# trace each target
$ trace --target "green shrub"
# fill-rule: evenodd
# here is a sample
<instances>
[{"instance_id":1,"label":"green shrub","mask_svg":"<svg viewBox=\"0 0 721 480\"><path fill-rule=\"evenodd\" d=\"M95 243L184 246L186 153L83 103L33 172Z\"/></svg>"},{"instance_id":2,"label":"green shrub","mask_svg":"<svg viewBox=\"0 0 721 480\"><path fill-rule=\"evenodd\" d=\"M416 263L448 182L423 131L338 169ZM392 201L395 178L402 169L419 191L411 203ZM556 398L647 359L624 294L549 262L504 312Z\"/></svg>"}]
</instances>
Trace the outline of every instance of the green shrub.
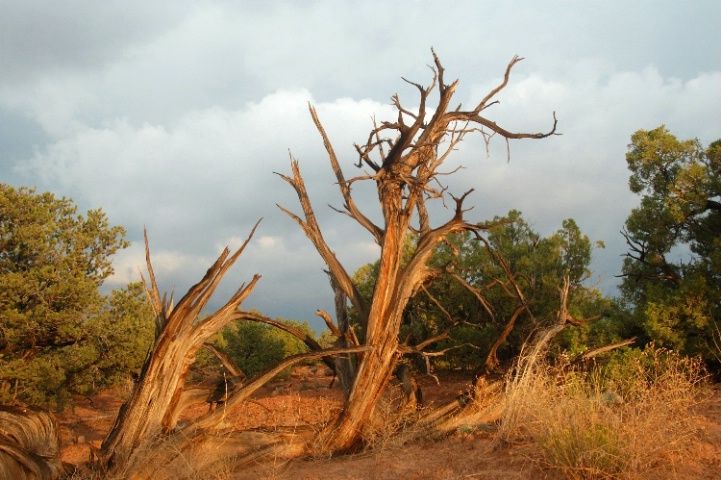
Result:
<instances>
[{"instance_id":1,"label":"green shrub","mask_svg":"<svg viewBox=\"0 0 721 480\"><path fill-rule=\"evenodd\" d=\"M267 324L249 321L232 322L221 333L220 338L216 338L214 343L234 360L238 366L248 377L252 377L275 365L288 356L306 352L307 348L305 344L293 335ZM277 319L307 333L313 333L306 322Z\"/></svg>"}]
</instances>

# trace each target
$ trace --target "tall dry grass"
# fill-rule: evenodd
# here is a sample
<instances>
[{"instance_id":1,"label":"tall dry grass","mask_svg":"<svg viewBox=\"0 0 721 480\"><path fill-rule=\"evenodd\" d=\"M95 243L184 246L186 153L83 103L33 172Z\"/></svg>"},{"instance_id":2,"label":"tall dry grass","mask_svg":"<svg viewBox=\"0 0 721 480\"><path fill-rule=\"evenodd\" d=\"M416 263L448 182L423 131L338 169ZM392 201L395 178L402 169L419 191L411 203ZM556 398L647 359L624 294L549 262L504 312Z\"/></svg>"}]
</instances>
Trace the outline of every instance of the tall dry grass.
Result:
<instances>
[{"instance_id":1,"label":"tall dry grass","mask_svg":"<svg viewBox=\"0 0 721 480\"><path fill-rule=\"evenodd\" d=\"M520 362L516 373L509 381L505 399L505 406L496 441L506 443L531 440L536 447L533 459L551 469L561 470L568 479L646 479L648 470L675 461L694 438L696 431L689 409L699 399L698 390L708 379L700 360L682 357L672 352L651 347L639 355L630 355L622 362L607 367L583 371L569 367L555 368L534 358L525 358Z\"/></svg>"}]
</instances>

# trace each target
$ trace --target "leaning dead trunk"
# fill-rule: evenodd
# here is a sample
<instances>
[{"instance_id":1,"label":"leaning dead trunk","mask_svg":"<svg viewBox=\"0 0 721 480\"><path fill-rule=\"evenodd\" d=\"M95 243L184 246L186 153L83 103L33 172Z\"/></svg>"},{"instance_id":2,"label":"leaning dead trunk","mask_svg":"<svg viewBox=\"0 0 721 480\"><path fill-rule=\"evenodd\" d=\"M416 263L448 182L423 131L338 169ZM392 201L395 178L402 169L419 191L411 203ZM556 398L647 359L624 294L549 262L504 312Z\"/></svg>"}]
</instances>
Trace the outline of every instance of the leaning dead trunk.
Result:
<instances>
[{"instance_id":1,"label":"leaning dead trunk","mask_svg":"<svg viewBox=\"0 0 721 480\"><path fill-rule=\"evenodd\" d=\"M289 427L275 426L271 428L240 431L221 427L223 420L234 418L242 414L243 404L266 383L286 369L299 362L349 353L366 352L368 347L355 347L348 349L333 349L310 352L289 357L242 385L229 392L227 399L223 406L207 413L181 429L149 439L140 448L133 452L135 461L126 465L117 465L107 473L107 478L167 480L193 480L199 477L212 478L213 474L231 466L235 469L271 460L285 460L307 454L317 441L317 428L313 426L295 426Z\"/></svg>"},{"instance_id":2,"label":"leaning dead trunk","mask_svg":"<svg viewBox=\"0 0 721 480\"><path fill-rule=\"evenodd\" d=\"M223 275L238 257L252 237L253 233L232 257L226 249L200 282L191 288L175 307L160 297L150 261L146 239L147 265L151 282L149 295L156 314L157 334L154 347L145 364L129 400L122 406L113 428L103 443L99 454L98 466L106 479L194 479L200 474L209 475L216 469L231 464L237 467L270 458L288 458L306 453L317 434L314 428L276 429L266 431L233 431L223 427L223 420L239 415L244 402L270 380L297 362L318 359L332 363L331 358L336 355L371 351L369 346L356 346L351 348L322 350L314 340L298 330L251 312L243 312L239 306L253 288L259 276L255 276L251 284L242 286L222 308L201 320L199 315ZM225 384L217 399L223 402L223 407L214 409L182 428L177 425L179 414L189 405L200 400L213 400L213 392L207 389L185 389L185 379L198 351L212 335L232 320L259 321L281 328L304 341L313 351L289 357L251 380L241 381L242 371L220 351L216 353L237 382Z\"/></svg>"},{"instance_id":3,"label":"leaning dead trunk","mask_svg":"<svg viewBox=\"0 0 721 480\"><path fill-rule=\"evenodd\" d=\"M202 320L197 319L223 276L238 258L253 235L254 230L238 251L231 256L227 247L199 283L192 287L176 306L169 302L161 299L152 268L146 236L146 256L151 285L150 296L156 316L156 337L153 349L146 361L129 400L122 406L113 428L103 443L100 452L100 463L110 476L120 477L132 472L141 471L148 462L147 449L157 438L174 430L181 407L186 377L197 352L210 337L237 316L239 306L252 290L259 278L257 274L247 286L242 286L220 310Z\"/></svg>"}]
</instances>

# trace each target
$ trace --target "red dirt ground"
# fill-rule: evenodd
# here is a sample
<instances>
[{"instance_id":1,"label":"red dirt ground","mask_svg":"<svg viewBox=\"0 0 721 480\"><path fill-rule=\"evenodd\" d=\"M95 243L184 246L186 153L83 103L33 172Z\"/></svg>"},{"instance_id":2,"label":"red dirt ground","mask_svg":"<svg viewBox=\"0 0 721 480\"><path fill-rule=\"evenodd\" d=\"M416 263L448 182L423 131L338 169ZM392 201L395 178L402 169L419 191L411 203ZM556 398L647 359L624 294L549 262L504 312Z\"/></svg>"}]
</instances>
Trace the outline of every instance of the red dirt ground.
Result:
<instances>
[{"instance_id":1,"label":"red dirt ground","mask_svg":"<svg viewBox=\"0 0 721 480\"><path fill-rule=\"evenodd\" d=\"M496 480L517 479L564 479L563 473L542 467L532 444L511 445L495 451L491 450L492 434L480 432L466 433L460 432L438 441L427 440L403 446L385 444L381 435L375 449L362 454L333 458L317 458L262 464L252 468L213 476L208 478L241 480L246 479L363 480L466 479L479 478ZM291 378L267 384L247 405L244 416L227 421L240 428L272 425L317 424L330 418L340 409L342 395L338 388L327 388L332 379L323 371L317 372L307 367L296 370ZM721 434L720 429L721 401L717 387L689 412L698 424L697 437L686 451L680 452L671 465L661 464L646 472L641 478L688 480L719 479ZM122 401L116 393L107 392L91 397L76 397L74 410L58 416L61 427L62 461L79 466L80 479L88 471L86 466L91 454L91 446L98 447L111 427ZM431 377L420 378L426 405L438 405L453 398L461 392L467 381L461 376L443 376L439 387ZM200 405L185 414L186 419L205 413L209 407Z\"/></svg>"}]
</instances>

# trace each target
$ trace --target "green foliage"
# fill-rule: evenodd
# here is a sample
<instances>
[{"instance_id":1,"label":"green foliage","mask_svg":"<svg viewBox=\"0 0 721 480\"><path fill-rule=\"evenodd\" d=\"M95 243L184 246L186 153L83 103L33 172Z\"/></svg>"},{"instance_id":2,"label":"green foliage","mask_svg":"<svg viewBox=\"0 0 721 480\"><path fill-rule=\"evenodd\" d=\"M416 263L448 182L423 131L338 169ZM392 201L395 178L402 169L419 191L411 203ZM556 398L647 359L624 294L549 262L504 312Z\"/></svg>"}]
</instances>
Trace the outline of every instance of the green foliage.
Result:
<instances>
[{"instance_id":1,"label":"green foliage","mask_svg":"<svg viewBox=\"0 0 721 480\"><path fill-rule=\"evenodd\" d=\"M2 184L0 188L0 402L16 401L37 404L61 404L74 392L88 392L113 383L138 370L147 351L152 335L152 315L140 287L134 284L106 299L100 294L99 288L112 271L110 256L127 245L122 227L110 227L102 210L91 210L84 216L77 214L77 209L68 198L57 199L50 193L37 194L32 189L12 187Z\"/></svg>"},{"instance_id":2,"label":"green foliage","mask_svg":"<svg viewBox=\"0 0 721 480\"><path fill-rule=\"evenodd\" d=\"M510 359L516 355L533 328L554 321L559 299L558 289L564 275L570 276L572 289L569 307L575 316L584 317L612 309L611 301L603 297L598 290L582 285L591 275L589 268L593 244L572 219L565 220L557 232L545 238L534 232L518 211L512 210L504 217L496 217L492 220L486 244L469 234L452 235L440 244L427 265L439 272L452 266L453 273L475 289L485 300L486 306L455 278L447 274L436 276L408 303L400 333L401 340L413 345L448 332L448 338L441 339L428 347L427 351L446 351L445 356L433 359L442 368L476 368L484 362L487 354L520 304L503 266L504 261L530 307L521 317L497 354L502 361ZM556 348L576 352L597 345L596 341L609 336L589 326L562 338ZM378 262L361 267L352 277L362 295L370 299L378 272ZM412 251L414 237L408 237L406 249ZM603 243L597 242L595 246L602 249Z\"/></svg>"},{"instance_id":3,"label":"green foliage","mask_svg":"<svg viewBox=\"0 0 721 480\"><path fill-rule=\"evenodd\" d=\"M633 135L626 158L631 175L629 185L631 191L641 196L640 206L633 209L626 222L625 234L629 249L623 268L624 281L621 286L623 298L630 310L630 322L646 341L654 341L660 346L671 348L688 355L700 355L717 370L721 370L719 355L719 325L721 321L721 202L721 141L714 142L705 150L697 140L680 141L663 126L650 131L640 130Z\"/></svg>"},{"instance_id":4,"label":"green foliage","mask_svg":"<svg viewBox=\"0 0 721 480\"><path fill-rule=\"evenodd\" d=\"M226 345L223 349L235 362L247 376L251 377L264 370L268 367L277 363L284 358L284 346L282 341L276 338L271 338L269 326L261 323L249 322L236 322L224 328L222 335L225 340Z\"/></svg>"},{"instance_id":5,"label":"green foliage","mask_svg":"<svg viewBox=\"0 0 721 480\"><path fill-rule=\"evenodd\" d=\"M272 326L262 323L250 321L231 322L221 333L220 338L215 339L216 346L228 354L248 377L252 377L275 365L285 358L291 355L307 352L307 346L293 335ZM308 334L313 334L307 322L302 322L277 318L276 321L292 326Z\"/></svg>"},{"instance_id":6,"label":"green foliage","mask_svg":"<svg viewBox=\"0 0 721 480\"><path fill-rule=\"evenodd\" d=\"M131 283L126 288L113 291L107 299L107 305L103 312L89 321L87 327L88 332L92 332L92 344L97 358L85 371L88 381L78 382L77 391L84 385L88 388L92 379L93 390L123 381L129 376L137 376L153 344L155 331L154 314L141 283ZM92 371L92 376L87 375Z\"/></svg>"},{"instance_id":7,"label":"green foliage","mask_svg":"<svg viewBox=\"0 0 721 480\"><path fill-rule=\"evenodd\" d=\"M47 405L61 408L69 401L71 393L90 394L104 388L118 384L138 374L153 342L154 332L153 314L141 285L135 282L124 289L112 292L102 310L88 319L82 327L82 335L70 344L39 349L33 356L13 358L5 355L0 370L6 386L0 394L3 402L14 400L30 404Z\"/></svg>"}]
</instances>

